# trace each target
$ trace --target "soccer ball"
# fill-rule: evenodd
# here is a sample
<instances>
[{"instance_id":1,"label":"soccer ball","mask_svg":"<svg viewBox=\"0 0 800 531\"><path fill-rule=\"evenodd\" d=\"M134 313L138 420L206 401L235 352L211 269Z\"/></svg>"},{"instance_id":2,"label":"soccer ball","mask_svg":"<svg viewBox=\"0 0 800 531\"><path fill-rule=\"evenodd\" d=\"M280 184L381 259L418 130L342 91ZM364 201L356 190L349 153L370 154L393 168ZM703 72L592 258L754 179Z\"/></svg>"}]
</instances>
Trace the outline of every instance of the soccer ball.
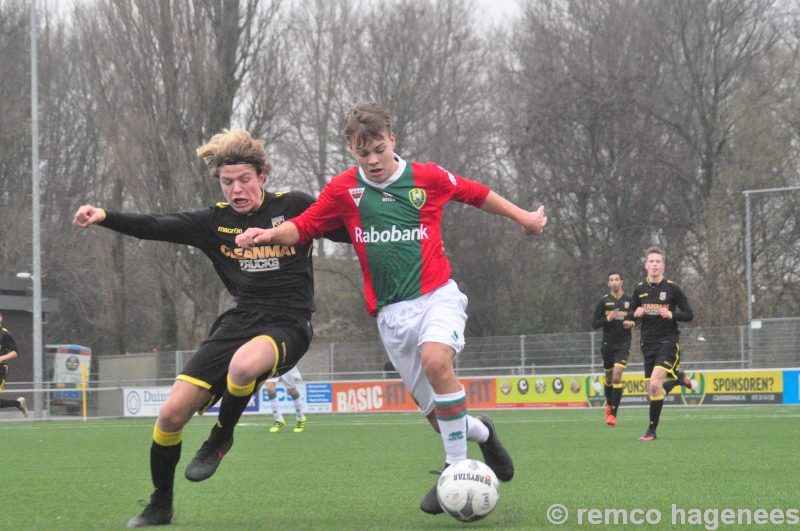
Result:
<instances>
[{"instance_id":1,"label":"soccer ball","mask_svg":"<svg viewBox=\"0 0 800 531\"><path fill-rule=\"evenodd\" d=\"M437 489L438 500L442 508L453 517L463 522L472 522L485 518L493 511L499 498L499 482L494 472L484 463L470 459L466 459L448 466L442 473L438 482Z\"/></svg>"}]
</instances>

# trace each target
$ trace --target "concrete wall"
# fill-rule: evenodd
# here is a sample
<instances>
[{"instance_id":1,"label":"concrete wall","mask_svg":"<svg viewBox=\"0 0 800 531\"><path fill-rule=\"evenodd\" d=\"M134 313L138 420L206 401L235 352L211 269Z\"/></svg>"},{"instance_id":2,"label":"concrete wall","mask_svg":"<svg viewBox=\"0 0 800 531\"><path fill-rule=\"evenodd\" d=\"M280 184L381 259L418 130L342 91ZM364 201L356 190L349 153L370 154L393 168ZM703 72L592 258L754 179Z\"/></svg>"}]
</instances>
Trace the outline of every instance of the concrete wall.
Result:
<instances>
[{"instance_id":1,"label":"concrete wall","mask_svg":"<svg viewBox=\"0 0 800 531\"><path fill-rule=\"evenodd\" d=\"M158 353L141 353L98 357L98 384L101 388L114 386L127 387L149 386L158 385ZM123 416L123 397L122 390L98 391L97 416Z\"/></svg>"}]
</instances>

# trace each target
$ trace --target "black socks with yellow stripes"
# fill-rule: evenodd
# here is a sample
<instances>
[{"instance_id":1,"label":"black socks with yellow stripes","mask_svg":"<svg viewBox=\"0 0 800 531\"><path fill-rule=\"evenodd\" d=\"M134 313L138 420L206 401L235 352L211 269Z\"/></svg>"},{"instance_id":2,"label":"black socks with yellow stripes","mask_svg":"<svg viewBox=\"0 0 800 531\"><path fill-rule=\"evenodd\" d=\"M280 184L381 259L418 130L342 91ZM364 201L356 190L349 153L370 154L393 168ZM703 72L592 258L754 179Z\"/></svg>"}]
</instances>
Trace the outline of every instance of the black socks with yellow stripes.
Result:
<instances>
[{"instance_id":1,"label":"black socks with yellow stripes","mask_svg":"<svg viewBox=\"0 0 800 531\"><path fill-rule=\"evenodd\" d=\"M246 407L252 394L255 389L255 381L243 386L235 385L228 376L227 388L222 397L218 419L218 421L212 430L209 440L224 441L232 437L234 429Z\"/></svg>"},{"instance_id":2,"label":"black socks with yellow stripes","mask_svg":"<svg viewBox=\"0 0 800 531\"><path fill-rule=\"evenodd\" d=\"M649 430L655 431L658 425L660 417L664 402L664 396L658 397L659 398L650 397L650 421Z\"/></svg>"},{"instance_id":3,"label":"black socks with yellow stripes","mask_svg":"<svg viewBox=\"0 0 800 531\"><path fill-rule=\"evenodd\" d=\"M173 492L175 470L181 456L182 436L182 430L170 433L161 431L156 425L154 429L153 441L150 453L150 465L152 481L156 490L155 494L160 498L171 503Z\"/></svg>"}]
</instances>

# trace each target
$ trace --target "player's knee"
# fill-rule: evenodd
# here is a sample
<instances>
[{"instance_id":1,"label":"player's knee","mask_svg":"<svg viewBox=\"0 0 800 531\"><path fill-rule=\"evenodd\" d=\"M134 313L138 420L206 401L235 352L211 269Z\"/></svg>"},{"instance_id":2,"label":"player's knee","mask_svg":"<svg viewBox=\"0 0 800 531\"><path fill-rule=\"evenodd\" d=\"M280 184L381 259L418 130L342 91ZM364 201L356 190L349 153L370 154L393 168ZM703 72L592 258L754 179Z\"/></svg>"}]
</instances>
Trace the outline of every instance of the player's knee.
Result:
<instances>
[{"instance_id":1,"label":"player's knee","mask_svg":"<svg viewBox=\"0 0 800 531\"><path fill-rule=\"evenodd\" d=\"M191 415L188 415L184 412L183 408L177 407L173 404L167 402L159 409L157 424L162 431L167 432L176 432L183 428L186 424Z\"/></svg>"},{"instance_id":2,"label":"player's knee","mask_svg":"<svg viewBox=\"0 0 800 531\"><path fill-rule=\"evenodd\" d=\"M422 361L423 370L430 381L431 380L438 380L447 376L452 370L452 366L448 359L444 356L435 355L431 355L425 357Z\"/></svg>"},{"instance_id":3,"label":"player's knee","mask_svg":"<svg viewBox=\"0 0 800 531\"><path fill-rule=\"evenodd\" d=\"M259 374L260 374L256 360L252 357L241 357L237 359L233 358L229 367L229 377L231 381L238 385L244 385L254 381Z\"/></svg>"}]
</instances>

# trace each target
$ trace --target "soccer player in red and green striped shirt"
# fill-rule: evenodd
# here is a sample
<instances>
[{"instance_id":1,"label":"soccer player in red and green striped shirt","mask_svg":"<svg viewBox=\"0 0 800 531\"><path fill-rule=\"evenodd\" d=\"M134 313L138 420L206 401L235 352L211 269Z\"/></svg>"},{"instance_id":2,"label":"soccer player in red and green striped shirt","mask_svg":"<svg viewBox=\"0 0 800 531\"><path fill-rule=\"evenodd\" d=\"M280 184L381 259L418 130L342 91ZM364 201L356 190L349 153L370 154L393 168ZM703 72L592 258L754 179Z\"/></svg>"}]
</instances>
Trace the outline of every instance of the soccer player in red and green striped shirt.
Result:
<instances>
[{"instance_id":1,"label":"soccer player in red and green striped shirt","mask_svg":"<svg viewBox=\"0 0 800 531\"><path fill-rule=\"evenodd\" d=\"M333 178L321 193L316 203L302 214L274 229L250 229L236 238L237 245L247 248L259 243L297 244L344 225L347 229L361 264L368 312L377 319L380 334L390 358L422 411L442 438L448 465L467 458L467 440L480 444L484 459L502 481L511 481L514 471L512 459L499 440L492 420L485 414L476 418L468 415L465 391L453 369L453 358L463 349L467 299L451 278L451 267L444 254L440 227L445 203L451 200L469 204L490 213L505 216L519 223L528 235L540 235L547 221L543 206L534 213L521 209L481 184L453 174L433 163L407 162L394 153L395 139L391 129L391 115L383 105L373 102L360 102L348 114L343 132L358 165ZM434 486L421 501L421 510L431 514L442 513Z\"/></svg>"}]
</instances>

